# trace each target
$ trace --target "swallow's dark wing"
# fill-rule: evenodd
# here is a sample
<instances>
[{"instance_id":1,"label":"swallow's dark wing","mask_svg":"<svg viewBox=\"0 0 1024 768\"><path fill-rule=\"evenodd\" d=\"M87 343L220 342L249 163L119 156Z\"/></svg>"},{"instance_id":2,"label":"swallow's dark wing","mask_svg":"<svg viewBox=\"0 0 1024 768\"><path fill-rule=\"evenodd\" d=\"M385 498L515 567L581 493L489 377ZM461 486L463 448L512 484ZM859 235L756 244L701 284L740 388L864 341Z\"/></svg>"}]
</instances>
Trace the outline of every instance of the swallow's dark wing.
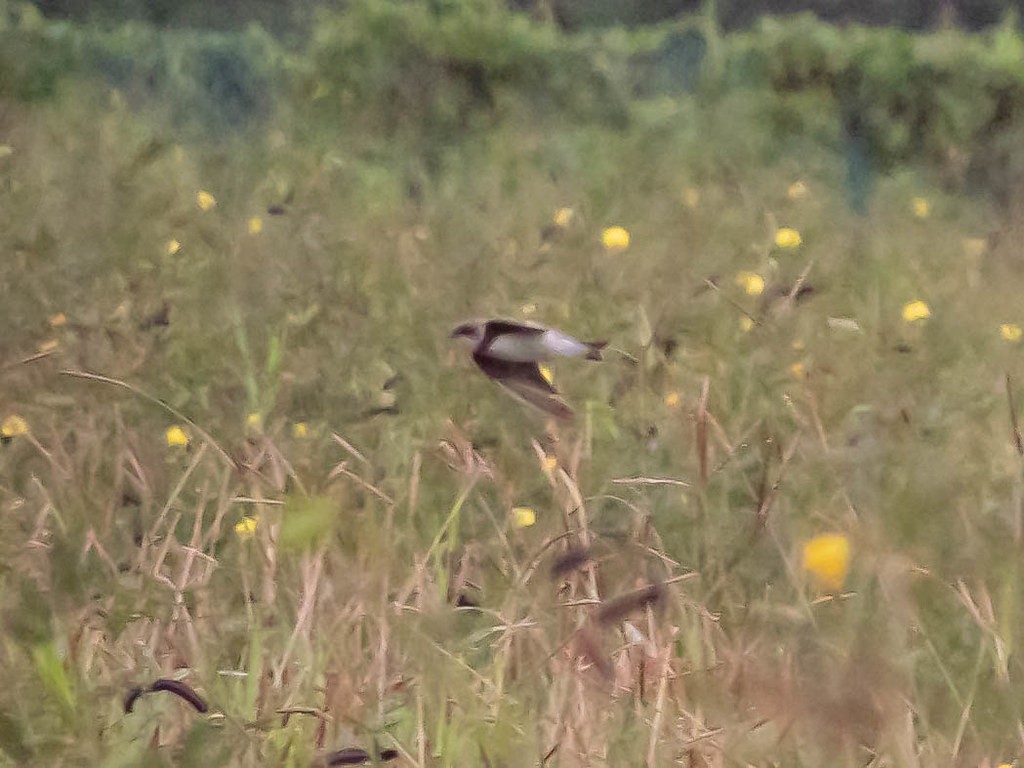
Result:
<instances>
[{"instance_id":1,"label":"swallow's dark wing","mask_svg":"<svg viewBox=\"0 0 1024 768\"><path fill-rule=\"evenodd\" d=\"M500 385L513 396L542 411L559 419L568 420L574 416L573 411L563 400L556 389L543 377L536 363L509 361L474 352L473 360L485 374Z\"/></svg>"},{"instance_id":2,"label":"swallow's dark wing","mask_svg":"<svg viewBox=\"0 0 1024 768\"><path fill-rule=\"evenodd\" d=\"M552 385L541 373L538 364L534 362L527 362L511 361L476 352L473 356L473 360L482 371L490 378L501 383L513 380L526 384L550 394L557 394L557 390Z\"/></svg>"},{"instance_id":3,"label":"swallow's dark wing","mask_svg":"<svg viewBox=\"0 0 1024 768\"><path fill-rule=\"evenodd\" d=\"M481 348L486 349L489 344L495 337L506 334L517 334L527 336L536 336L544 333L547 328L526 323L522 323L509 320L497 319L486 321L485 327L484 337L481 344Z\"/></svg>"}]
</instances>

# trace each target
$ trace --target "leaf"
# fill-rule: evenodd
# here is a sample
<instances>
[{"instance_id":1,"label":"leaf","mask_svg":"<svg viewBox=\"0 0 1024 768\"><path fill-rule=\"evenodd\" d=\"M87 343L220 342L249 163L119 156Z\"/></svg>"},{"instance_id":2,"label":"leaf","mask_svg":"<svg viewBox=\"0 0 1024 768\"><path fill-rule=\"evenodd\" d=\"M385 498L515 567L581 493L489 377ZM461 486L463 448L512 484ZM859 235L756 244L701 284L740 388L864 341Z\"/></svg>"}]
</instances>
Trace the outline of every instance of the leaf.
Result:
<instances>
[{"instance_id":1,"label":"leaf","mask_svg":"<svg viewBox=\"0 0 1024 768\"><path fill-rule=\"evenodd\" d=\"M266 368L268 374L272 376L276 375L279 371L282 357L282 338L278 335L272 335L269 340Z\"/></svg>"},{"instance_id":2,"label":"leaf","mask_svg":"<svg viewBox=\"0 0 1024 768\"><path fill-rule=\"evenodd\" d=\"M322 496L290 496L285 504L280 536L280 544L285 550L300 551L312 548L331 534L338 519L338 514L333 500Z\"/></svg>"},{"instance_id":3,"label":"leaf","mask_svg":"<svg viewBox=\"0 0 1024 768\"><path fill-rule=\"evenodd\" d=\"M67 721L75 720L76 710L71 683L67 676L62 662L52 642L34 645L31 652L35 670L45 693L60 706L62 717Z\"/></svg>"}]
</instances>

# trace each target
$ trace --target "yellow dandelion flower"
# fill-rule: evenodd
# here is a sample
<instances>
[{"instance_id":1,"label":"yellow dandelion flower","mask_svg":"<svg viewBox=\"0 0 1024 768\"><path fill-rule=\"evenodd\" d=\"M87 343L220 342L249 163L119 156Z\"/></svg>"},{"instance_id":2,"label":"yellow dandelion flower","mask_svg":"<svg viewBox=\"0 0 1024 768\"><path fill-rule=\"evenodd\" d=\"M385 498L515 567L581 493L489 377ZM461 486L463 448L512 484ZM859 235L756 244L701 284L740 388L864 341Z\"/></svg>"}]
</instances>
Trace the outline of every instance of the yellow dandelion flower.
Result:
<instances>
[{"instance_id":1,"label":"yellow dandelion flower","mask_svg":"<svg viewBox=\"0 0 1024 768\"><path fill-rule=\"evenodd\" d=\"M1024 334L1020 325L1013 323L1001 324L999 330L1000 334L1003 339L1009 342L1019 342Z\"/></svg>"},{"instance_id":2,"label":"yellow dandelion flower","mask_svg":"<svg viewBox=\"0 0 1024 768\"><path fill-rule=\"evenodd\" d=\"M306 439L309 434L309 430L308 425L304 422L297 422L292 425L292 436L297 439Z\"/></svg>"},{"instance_id":3,"label":"yellow dandelion flower","mask_svg":"<svg viewBox=\"0 0 1024 768\"><path fill-rule=\"evenodd\" d=\"M805 198L808 193L808 186L802 181L797 180L788 186L787 193L787 197L792 200L800 200Z\"/></svg>"},{"instance_id":4,"label":"yellow dandelion flower","mask_svg":"<svg viewBox=\"0 0 1024 768\"><path fill-rule=\"evenodd\" d=\"M802 238L800 232L794 228L786 227L781 227L776 231L775 238L775 245L780 248L785 249L794 249L798 247L802 244Z\"/></svg>"},{"instance_id":5,"label":"yellow dandelion flower","mask_svg":"<svg viewBox=\"0 0 1024 768\"><path fill-rule=\"evenodd\" d=\"M565 228L569 226L575 215L574 209L567 207L561 207L556 210L553 219L555 225L560 228Z\"/></svg>"},{"instance_id":6,"label":"yellow dandelion flower","mask_svg":"<svg viewBox=\"0 0 1024 768\"><path fill-rule=\"evenodd\" d=\"M558 462L556 457L549 455L543 459L542 466L545 472L549 473L554 471L558 466Z\"/></svg>"},{"instance_id":7,"label":"yellow dandelion flower","mask_svg":"<svg viewBox=\"0 0 1024 768\"><path fill-rule=\"evenodd\" d=\"M699 205L700 199L700 191L695 187L687 187L683 193L683 203L689 208L694 209Z\"/></svg>"},{"instance_id":8,"label":"yellow dandelion flower","mask_svg":"<svg viewBox=\"0 0 1024 768\"><path fill-rule=\"evenodd\" d=\"M59 341L56 339L48 339L38 344L37 349L39 353L46 354L55 351L59 346Z\"/></svg>"},{"instance_id":9,"label":"yellow dandelion flower","mask_svg":"<svg viewBox=\"0 0 1024 768\"><path fill-rule=\"evenodd\" d=\"M763 277L756 273L747 271L741 271L735 276L735 281L748 295L757 296L764 292L765 282Z\"/></svg>"},{"instance_id":10,"label":"yellow dandelion flower","mask_svg":"<svg viewBox=\"0 0 1024 768\"><path fill-rule=\"evenodd\" d=\"M257 216L249 217L247 224L247 230L250 235L255 235L260 234L263 230L263 221L261 217Z\"/></svg>"},{"instance_id":11,"label":"yellow dandelion flower","mask_svg":"<svg viewBox=\"0 0 1024 768\"><path fill-rule=\"evenodd\" d=\"M234 527L235 533L243 540L251 539L255 535L259 522L258 518L253 516L244 516Z\"/></svg>"},{"instance_id":12,"label":"yellow dandelion flower","mask_svg":"<svg viewBox=\"0 0 1024 768\"><path fill-rule=\"evenodd\" d=\"M521 506L513 508L513 514L516 527L523 528L533 526L536 521L536 512L530 507Z\"/></svg>"},{"instance_id":13,"label":"yellow dandelion flower","mask_svg":"<svg viewBox=\"0 0 1024 768\"><path fill-rule=\"evenodd\" d=\"M964 253L969 259L976 260L981 258L987 249L987 239L980 237L968 237L962 239L962 245Z\"/></svg>"},{"instance_id":14,"label":"yellow dandelion flower","mask_svg":"<svg viewBox=\"0 0 1024 768\"><path fill-rule=\"evenodd\" d=\"M246 428L251 431L259 432L262 431L262 417L260 413L256 412L250 412L246 418Z\"/></svg>"},{"instance_id":15,"label":"yellow dandelion flower","mask_svg":"<svg viewBox=\"0 0 1024 768\"><path fill-rule=\"evenodd\" d=\"M49 324L53 327L60 327L66 325L66 316L62 313L56 313L49 318Z\"/></svg>"},{"instance_id":16,"label":"yellow dandelion flower","mask_svg":"<svg viewBox=\"0 0 1024 768\"><path fill-rule=\"evenodd\" d=\"M789 371L794 378L800 379L806 377L806 368L803 362L796 362L789 366Z\"/></svg>"},{"instance_id":17,"label":"yellow dandelion flower","mask_svg":"<svg viewBox=\"0 0 1024 768\"><path fill-rule=\"evenodd\" d=\"M912 208L914 216L921 219L928 217L930 212L930 203L925 197L914 197L912 200Z\"/></svg>"},{"instance_id":18,"label":"yellow dandelion flower","mask_svg":"<svg viewBox=\"0 0 1024 768\"><path fill-rule=\"evenodd\" d=\"M0 435L4 438L10 438L23 435L28 434L30 430L28 423L25 419L17 415L12 414L5 419L0 426Z\"/></svg>"},{"instance_id":19,"label":"yellow dandelion flower","mask_svg":"<svg viewBox=\"0 0 1024 768\"><path fill-rule=\"evenodd\" d=\"M186 432L179 425L175 425L168 428L165 433L165 439L168 447L183 447L187 446L189 442L189 438Z\"/></svg>"},{"instance_id":20,"label":"yellow dandelion flower","mask_svg":"<svg viewBox=\"0 0 1024 768\"><path fill-rule=\"evenodd\" d=\"M176 254L180 251L182 246L179 240L175 239L170 239L165 246L165 252L168 256L172 256Z\"/></svg>"},{"instance_id":21,"label":"yellow dandelion flower","mask_svg":"<svg viewBox=\"0 0 1024 768\"><path fill-rule=\"evenodd\" d=\"M665 395L664 400L665 405L673 409L678 408L681 402L681 396L676 390Z\"/></svg>"},{"instance_id":22,"label":"yellow dandelion flower","mask_svg":"<svg viewBox=\"0 0 1024 768\"><path fill-rule=\"evenodd\" d=\"M605 248L609 251L622 251L628 248L630 244L630 233L623 226L613 226L605 229L602 234L602 242Z\"/></svg>"},{"instance_id":23,"label":"yellow dandelion flower","mask_svg":"<svg viewBox=\"0 0 1024 768\"><path fill-rule=\"evenodd\" d=\"M931 314L930 308L928 304L921 300L914 300L904 305L902 312L902 318L907 323L912 323L930 318Z\"/></svg>"},{"instance_id":24,"label":"yellow dandelion flower","mask_svg":"<svg viewBox=\"0 0 1024 768\"><path fill-rule=\"evenodd\" d=\"M837 591L841 589L845 581L849 567L851 546L848 538L841 534L820 534L804 543L802 555L802 568L813 576L819 588L826 591Z\"/></svg>"},{"instance_id":25,"label":"yellow dandelion flower","mask_svg":"<svg viewBox=\"0 0 1024 768\"><path fill-rule=\"evenodd\" d=\"M755 324L753 318L745 316L740 319L740 326L742 331L746 333L752 330Z\"/></svg>"},{"instance_id":26,"label":"yellow dandelion flower","mask_svg":"<svg viewBox=\"0 0 1024 768\"><path fill-rule=\"evenodd\" d=\"M538 368L541 375L549 384L553 384L553 374L549 367L543 364L539 364Z\"/></svg>"},{"instance_id":27,"label":"yellow dandelion flower","mask_svg":"<svg viewBox=\"0 0 1024 768\"><path fill-rule=\"evenodd\" d=\"M196 197L196 202L198 207L204 212L213 209L217 204L216 198L209 192L204 190L198 190Z\"/></svg>"}]
</instances>

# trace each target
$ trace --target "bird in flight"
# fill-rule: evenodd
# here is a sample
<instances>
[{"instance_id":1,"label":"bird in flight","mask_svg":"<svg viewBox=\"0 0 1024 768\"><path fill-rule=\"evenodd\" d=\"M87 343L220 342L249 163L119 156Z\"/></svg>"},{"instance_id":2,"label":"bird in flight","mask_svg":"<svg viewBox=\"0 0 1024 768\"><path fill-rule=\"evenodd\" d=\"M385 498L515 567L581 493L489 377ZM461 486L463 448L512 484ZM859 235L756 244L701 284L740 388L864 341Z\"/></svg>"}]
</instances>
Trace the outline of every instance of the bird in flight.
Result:
<instances>
[{"instance_id":1,"label":"bird in flight","mask_svg":"<svg viewBox=\"0 0 1024 768\"><path fill-rule=\"evenodd\" d=\"M516 398L558 419L567 420L573 418L573 411L563 399L558 391L541 372L539 363L557 357L582 357L592 360L601 360L606 341L593 342L581 341L562 331L537 324L498 319L462 323L452 331L451 337L472 342L472 358L482 372Z\"/></svg>"}]
</instances>

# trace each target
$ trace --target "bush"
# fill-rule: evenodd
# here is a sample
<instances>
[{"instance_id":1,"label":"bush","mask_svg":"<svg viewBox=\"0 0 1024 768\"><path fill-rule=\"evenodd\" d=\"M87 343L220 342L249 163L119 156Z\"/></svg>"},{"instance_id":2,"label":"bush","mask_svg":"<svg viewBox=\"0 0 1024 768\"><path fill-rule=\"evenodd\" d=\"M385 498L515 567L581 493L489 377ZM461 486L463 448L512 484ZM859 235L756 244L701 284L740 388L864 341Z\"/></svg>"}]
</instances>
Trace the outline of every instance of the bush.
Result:
<instances>
[{"instance_id":1,"label":"bush","mask_svg":"<svg viewBox=\"0 0 1024 768\"><path fill-rule=\"evenodd\" d=\"M125 93L139 108L154 109L167 124L213 134L242 129L267 117L280 97L297 124L329 133L392 138L403 135L430 164L459 137L509 121L563 121L614 128L629 126L638 106L655 98L675 100L666 122L690 113L685 94L698 93L701 106L738 97L750 100L749 118L767 150L804 139L856 153L874 170L888 170L905 163L929 163L955 184L968 177L1008 195L1016 175L1007 171L1007 147L1017 146L1019 104L1024 102L1024 43L1013 19L981 35L948 30L923 35L892 28L834 27L810 15L763 19L753 30L721 36L708 14L661 26L571 33L513 11L495 0L449 0L431 3L390 0L354 0L339 11L324 11L304 47L290 51L256 25L239 32L165 31L134 22L109 30L44 20L29 4L0 5L0 97L27 102L51 97L63 78L97 78Z\"/></svg>"},{"instance_id":2,"label":"bush","mask_svg":"<svg viewBox=\"0 0 1024 768\"><path fill-rule=\"evenodd\" d=\"M479 120L487 121L511 100L528 102L535 110L588 120L622 122L626 111L625 96L617 86L615 67L602 68L595 62L602 52L587 39L565 36L552 26L540 24L487 0L428 4L356 0L341 14L325 14L316 28L310 47L305 94L317 96L316 113L343 125L370 122L389 134L407 125L437 136L469 127Z\"/></svg>"}]
</instances>

